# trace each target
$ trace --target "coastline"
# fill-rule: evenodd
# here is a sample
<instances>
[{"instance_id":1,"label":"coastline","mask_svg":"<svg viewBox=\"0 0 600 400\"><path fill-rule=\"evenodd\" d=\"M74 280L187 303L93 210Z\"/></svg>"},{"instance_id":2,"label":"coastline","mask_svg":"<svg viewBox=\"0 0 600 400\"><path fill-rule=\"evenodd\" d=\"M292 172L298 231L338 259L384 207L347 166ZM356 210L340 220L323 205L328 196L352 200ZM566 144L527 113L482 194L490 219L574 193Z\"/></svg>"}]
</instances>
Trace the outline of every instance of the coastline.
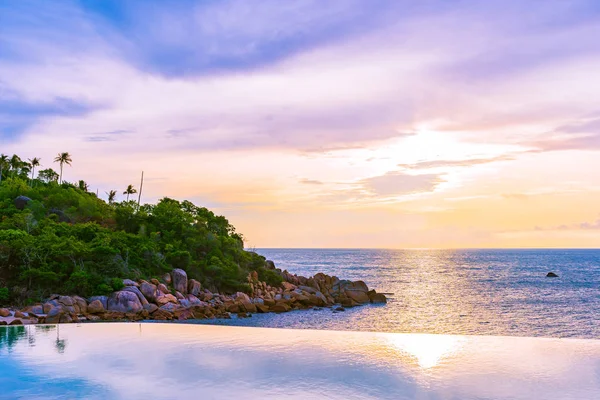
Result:
<instances>
[{"instance_id":1,"label":"coastline","mask_svg":"<svg viewBox=\"0 0 600 400\"><path fill-rule=\"evenodd\" d=\"M297 310L331 308L336 312L345 311L345 308L369 304L385 304L387 300L385 295L369 288L363 281L350 281L320 273L310 277L299 276L277 268L273 261L267 260L264 267L280 275L282 280L281 286L272 286L263 281L259 281L256 271L249 273L247 279L250 293L220 294L203 288L199 281L187 278L187 273L180 268L164 275L160 280L156 279L135 281L128 279L123 280L123 288L107 296L95 296L85 299L81 297L55 294L49 297L45 302L25 307L21 309L16 307L0 308L0 325L17 325L71 323L107 321L163 321L178 320L229 319L234 313L239 318L246 318L255 313L281 313Z\"/></svg>"}]
</instances>

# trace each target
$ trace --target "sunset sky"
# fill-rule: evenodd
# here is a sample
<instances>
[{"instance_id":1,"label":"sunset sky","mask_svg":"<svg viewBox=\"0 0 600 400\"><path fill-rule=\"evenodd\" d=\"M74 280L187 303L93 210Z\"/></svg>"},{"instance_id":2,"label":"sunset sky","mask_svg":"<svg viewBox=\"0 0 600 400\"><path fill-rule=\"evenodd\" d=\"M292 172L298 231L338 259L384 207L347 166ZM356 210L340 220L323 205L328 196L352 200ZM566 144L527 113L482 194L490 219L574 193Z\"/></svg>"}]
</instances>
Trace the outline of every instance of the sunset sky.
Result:
<instances>
[{"instance_id":1,"label":"sunset sky","mask_svg":"<svg viewBox=\"0 0 600 400\"><path fill-rule=\"evenodd\" d=\"M382 247L386 248L463 247L600 247L600 1L584 1L481 1L281 0L131 1L109 0L52 1L0 0L0 153L41 158L43 167L59 168L51 162L58 152L69 151L74 165L65 169L65 180L85 179L93 191L124 190L128 184L139 185L140 171L145 170L143 201L154 202L164 196L193 201L226 216L246 238L248 247Z\"/></svg>"}]
</instances>

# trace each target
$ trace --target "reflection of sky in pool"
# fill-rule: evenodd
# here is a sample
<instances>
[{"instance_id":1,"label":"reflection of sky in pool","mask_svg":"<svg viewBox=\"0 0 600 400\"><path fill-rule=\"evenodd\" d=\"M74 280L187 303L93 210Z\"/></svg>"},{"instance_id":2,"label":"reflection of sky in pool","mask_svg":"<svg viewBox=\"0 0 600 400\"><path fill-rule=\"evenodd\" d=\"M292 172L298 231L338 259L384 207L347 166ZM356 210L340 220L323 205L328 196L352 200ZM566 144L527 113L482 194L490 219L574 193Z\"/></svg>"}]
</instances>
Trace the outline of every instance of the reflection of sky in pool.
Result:
<instances>
[{"instance_id":1,"label":"reflection of sky in pool","mask_svg":"<svg viewBox=\"0 0 600 400\"><path fill-rule=\"evenodd\" d=\"M152 323L148 324L95 324L48 326L0 327L0 399L28 398L168 399L175 398L225 399L229 398L362 399L463 399L467 398L554 399L583 399L600 398L600 341L585 340L404 334L274 329Z\"/></svg>"}]
</instances>

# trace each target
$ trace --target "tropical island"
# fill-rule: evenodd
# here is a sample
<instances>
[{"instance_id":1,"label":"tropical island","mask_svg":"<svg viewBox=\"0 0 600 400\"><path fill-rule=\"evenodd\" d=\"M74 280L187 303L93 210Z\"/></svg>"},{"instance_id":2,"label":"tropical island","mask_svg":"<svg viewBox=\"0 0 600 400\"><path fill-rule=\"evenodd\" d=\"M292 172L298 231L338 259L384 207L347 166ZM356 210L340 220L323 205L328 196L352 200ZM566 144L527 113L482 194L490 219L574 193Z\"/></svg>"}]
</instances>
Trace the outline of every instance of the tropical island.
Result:
<instances>
[{"instance_id":1,"label":"tropical island","mask_svg":"<svg viewBox=\"0 0 600 400\"><path fill-rule=\"evenodd\" d=\"M242 318L256 312L279 312L316 307L333 307L337 310L368 303L386 303L385 295L371 291L363 281L351 282L321 273L309 278L289 273L255 252L245 250L243 237L225 218L190 202L164 198L154 204L140 204L140 197L129 199L138 190L129 183L123 193L125 200L117 201L117 190L106 192L107 202L89 189L84 179L72 184L63 180L63 168L72 164L71 154L64 152L54 159L60 171L49 168L41 169L41 159L35 158L24 161L17 155L0 155L0 306L9 308L0 308L0 324L49 323L109 320L173 320L215 318L230 318L233 313Z\"/></svg>"}]
</instances>

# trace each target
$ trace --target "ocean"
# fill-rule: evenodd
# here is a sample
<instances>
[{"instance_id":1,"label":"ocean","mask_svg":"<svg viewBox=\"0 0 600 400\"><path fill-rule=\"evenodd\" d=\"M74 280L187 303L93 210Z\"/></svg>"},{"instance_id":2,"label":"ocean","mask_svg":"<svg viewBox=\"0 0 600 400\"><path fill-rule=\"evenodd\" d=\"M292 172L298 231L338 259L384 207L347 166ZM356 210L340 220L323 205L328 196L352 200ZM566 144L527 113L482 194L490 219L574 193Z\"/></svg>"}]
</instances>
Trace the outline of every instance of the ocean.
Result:
<instances>
[{"instance_id":1,"label":"ocean","mask_svg":"<svg viewBox=\"0 0 600 400\"><path fill-rule=\"evenodd\" d=\"M274 261L277 267L301 275L308 276L321 272L352 280L364 280L368 286L380 292L389 293L387 305L349 308L344 312L334 312L330 309L300 311L282 314L258 314L246 319L218 320L217 324L288 328L417 333L588 338L600 338L600 250L523 249L487 250L476 249L452 250L311 249L255 249L258 253ZM546 278L546 274L551 271L557 273L559 278Z\"/></svg>"}]
</instances>

